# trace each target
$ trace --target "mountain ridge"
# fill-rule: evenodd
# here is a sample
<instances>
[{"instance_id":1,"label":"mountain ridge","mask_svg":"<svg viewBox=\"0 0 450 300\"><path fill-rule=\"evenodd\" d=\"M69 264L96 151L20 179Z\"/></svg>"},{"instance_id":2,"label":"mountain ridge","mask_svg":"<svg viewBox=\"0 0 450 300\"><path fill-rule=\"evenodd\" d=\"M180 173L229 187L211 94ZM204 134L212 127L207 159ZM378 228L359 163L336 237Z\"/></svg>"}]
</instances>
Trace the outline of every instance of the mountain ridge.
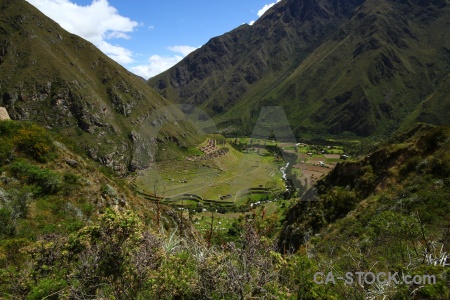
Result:
<instances>
[{"instance_id":1,"label":"mountain ridge","mask_svg":"<svg viewBox=\"0 0 450 300\"><path fill-rule=\"evenodd\" d=\"M181 150L194 143L198 138L197 132L180 110L147 86L142 79L126 70L101 52L91 43L62 29L59 25L45 16L32 6L23 0L13 2L2 0L0 4L2 12L0 19L0 105L6 107L12 119L21 120L30 120L57 131L76 140L83 146L90 157L114 169L121 174L145 167L160 155L159 145L166 143L175 143Z\"/></svg>"},{"instance_id":2,"label":"mountain ridge","mask_svg":"<svg viewBox=\"0 0 450 300\"><path fill-rule=\"evenodd\" d=\"M282 105L285 110L292 127L297 136L309 133L331 135L384 136L402 126L410 113L420 109L420 103L440 85L450 71L448 32L444 30L448 25L449 6L447 1L424 2L420 1L315 1L311 2L288 0L279 3L273 7L252 26L243 25L228 33L213 39L166 72L149 79L148 84L156 89L167 98L182 104L199 106L212 116L224 132L250 134L262 106ZM448 103L449 99L443 91L437 102ZM408 124L423 120L417 111L417 119L408 120ZM443 114L437 108L427 114ZM441 117L436 120L444 123L446 118Z\"/></svg>"}]
</instances>

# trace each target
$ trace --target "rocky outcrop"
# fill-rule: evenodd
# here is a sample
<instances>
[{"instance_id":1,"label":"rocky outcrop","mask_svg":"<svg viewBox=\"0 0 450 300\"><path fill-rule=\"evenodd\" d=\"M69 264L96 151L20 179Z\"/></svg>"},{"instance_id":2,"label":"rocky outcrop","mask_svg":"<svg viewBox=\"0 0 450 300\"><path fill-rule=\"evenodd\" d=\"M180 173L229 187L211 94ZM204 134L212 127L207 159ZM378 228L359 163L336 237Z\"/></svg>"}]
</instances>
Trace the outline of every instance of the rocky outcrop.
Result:
<instances>
[{"instance_id":1,"label":"rocky outcrop","mask_svg":"<svg viewBox=\"0 0 450 300\"><path fill-rule=\"evenodd\" d=\"M0 120L9 120L10 118L9 114L8 113L8 112L5 107L0 107Z\"/></svg>"},{"instance_id":2,"label":"rocky outcrop","mask_svg":"<svg viewBox=\"0 0 450 300\"><path fill-rule=\"evenodd\" d=\"M303 195L301 199L286 211L285 220L278 244L280 251L294 252L311 237L320 233L322 229L339 219L344 217L356 207L358 203L374 195L381 195L392 192L392 186L400 187L407 176L420 177L427 172L447 179L450 173L450 164L441 153L448 153L448 147L450 143L450 126L435 126L420 124L405 131L399 132L389 140L377 146L369 155L357 160L341 162L336 165L334 169L321 179Z\"/></svg>"},{"instance_id":3,"label":"rocky outcrop","mask_svg":"<svg viewBox=\"0 0 450 300\"><path fill-rule=\"evenodd\" d=\"M243 25L227 33L212 39L169 70L150 79L148 83L163 95L177 102L201 107L217 121L220 130L243 135L251 135L263 106L282 106L295 134L299 136L306 134L321 135L348 135L349 132L359 136L386 135L405 123L425 121L435 124L445 124L450 117L449 110L450 31L446 30L450 16L450 6L447 1L337 0L319 0L315 1L297 0L285 0L276 4L251 26Z\"/></svg>"},{"instance_id":4,"label":"rocky outcrop","mask_svg":"<svg viewBox=\"0 0 450 300\"><path fill-rule=\"evenodd\" d=\"M145 81L124 69L101 52L92 44L63 30L59 25L49 19L25 1L8 1L0 0L2 15L0 22L0 106L4 106L13 120L30 120L50 129L58 132L84 151L93 159L123 175L138 168L145 168L156 158L159 150L158 143L172 142L181 148L186 146L196 139L196 134L179 108L171 104L146 85Z\"/></svg>"}]
</instances>

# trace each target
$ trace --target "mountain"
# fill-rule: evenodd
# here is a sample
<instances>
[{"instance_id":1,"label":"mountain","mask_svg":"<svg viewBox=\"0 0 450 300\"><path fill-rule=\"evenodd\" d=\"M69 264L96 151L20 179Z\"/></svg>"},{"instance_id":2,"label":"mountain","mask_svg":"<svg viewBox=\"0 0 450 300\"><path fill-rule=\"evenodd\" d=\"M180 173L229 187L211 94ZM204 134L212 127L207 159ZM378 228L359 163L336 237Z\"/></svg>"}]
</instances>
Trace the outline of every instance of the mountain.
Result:
<instances>
[{"instance_id":1,"label":"mountain","mask_svg":"<svg viewBox=\"0 0 450 300\"><path fill-rule=\"evenodd\" d=\"M448 225L448 215L450 211L449 192L450 180L450 129L448 125L434 126L422 123L408 129L397 132L393 137L376 147L365 158L338 163L332 171L322 178L294 205L288 209L279 241L281 251L296 251L316 235L322 244L313 252L330 251L326 246L332 240L340 251L346 248L359 251L359 246L366 243L361 253L363 257L374 259L381 247L394 253L395 241L403 243L408 239L420 247L431 247L432 241L444 244L447 251L450 240L450 231ZM421 233L411 236L416 225L421 225ZM378 226L382 227L382 231L368 233ZM410 231L406 232L400 226L411 226ZM398 233L388 231L397 226ZM373 239L373 235L378 235L378 239ZM416 249L416 253L425 253ZM348 258L347 253L341 256ZM341 255L336 252L336 258Z\"/></svg>"},{"instance_id":2,"label":"mountain","mask_svg":"<svg viewBox=\"0 0 450 300\"><path fill-rule=\"evenodd\" d=\"M145 167L154 160L181 155L182 150L197 142L198 136L197 130L189 123L185 115L177 108L146 85L143 79L129 72L102 53L91 43L77 36L67 32L24 0L13 1L0 0L0 101L0 105L6 108L12 119L19 120L31 120L72 140L92 158L122 174L136 169ZM160 151L167 148L166 152Z\"/></svg>"},{"instance_id":3,"label":"mountain","mask_svg":"<svg viewBox=\"0 0 450 300\"><path fill-rule=\"evenodd\" d=\"M317 135L384 136L403 126L408 126L418 121L440 124L448 122L450 99L450 30L450 2L445 0L428 1L414 0L336 0L284 0L274 6L252 25L243 25L228 33L214 38L167 71L150 79L147 83L169 99L185 105L186 113L194 106L202 109L214 119L223 132L250 134L263 106L283 106L295 136Z\"/></svg>"}]
</instances>

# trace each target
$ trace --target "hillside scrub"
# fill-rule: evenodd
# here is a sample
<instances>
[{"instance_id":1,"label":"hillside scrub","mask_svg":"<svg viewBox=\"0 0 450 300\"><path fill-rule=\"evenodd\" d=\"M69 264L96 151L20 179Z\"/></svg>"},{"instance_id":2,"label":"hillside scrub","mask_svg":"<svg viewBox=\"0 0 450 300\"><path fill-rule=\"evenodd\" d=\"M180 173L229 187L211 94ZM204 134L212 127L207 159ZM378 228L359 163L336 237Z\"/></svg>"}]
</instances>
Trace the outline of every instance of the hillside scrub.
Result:
<instances>
[{"instance_id":1,"label":"hillside scrub","mask_svg":"<svg viewBox=\"0 0 450 300\"><path fill-rule=\"evenodd\" d=\"M0 166L12 161L16 156L17 154L21 154L34 160L41 163L44 163L55 158L56 153L55 152L56 148L53 143L49 132L45 130L41 127L29 122L1 121L0 124Z\"/></svg>"},{"instance_id":2,"label":"hillside scrub","mask_svg":"<svg viewBox=\"0 0 450 300\"><path fill-rule=\"evenodd\" d=\"M7 132L18 132L23 124L0 124L4 128L0 137L10 146L10 160L3 164L0 186L0 289L4 298L53 299L245 299L258 297L264 299L374 299L379 296L389 299L447 299L450 293L448 264L450 236L446 226L450 212L448 170L449 131L444 127L423 127L410 134L397 136L395 142L386 143L361 160L343 162L303 195L321 201L301 201L289 208L282 222L286 229L280 232L280 218L275 214L269 215L261 208L239 218L228 233L213 233L203 237L173 211L162 207L161 228L155 228L155 208L151 203L141 206L129 206L124 199L123 187L106 178L82 160L76 168L67 165L63 157L70 154L57 147L45 164L36 160L31 153L17 146L15 135ZM328 273L331 269L338 274L360 271L407 273L413 275L429 274L436 276L436 285L347 285L342 282L325 285L314 283L316 272ZM279 242L280 237L291 243L285 248ZM51 145L56 142L50 137Z\"/></svg>"},{"instance_id":3,"label":"hillside scrub","mask_svg":"<svg viewBox=\"0 0 450 300\"><path fill-rule=\"evenodd\" d=\"M226 250L216 247L209 248L204 244L190 242L173 234L169 237L152 231L145 227L136 215L129 211L106 210L97 224L84 227L68 236L49 235L43 236L35 242L27 244L21 251L24 260L33 263L12 265L5 269L2 277L4 290L10 295L35 299L42 297L95 299L99 297L121 299L240 299L258 295L266 297L285 298L289 297L289 289L283 284L281 275L282 265L288 263L280 255L274 252L263 238L257 234L254 227L247 226L242 236L243 248L238 248L229 243ZM6 250L6 256L13 255ZM23 272L18 272L21 265ZM15 284L21 282L20 287Z\"/></svg>"},{"instance_id":4,"label":"hillside scrub","mask_svg":"<svg viewBox=\"0 0 450 300\"><path fill-rule=\"evenodd\" d=\"M257 297L264 299L369 299L375 293L374 286L350 286L343 284L321 285L314 282L316 272L325 273L332 269L337 275L346 270L358 270L365 267L363 258L352 252L352 257L361 263L357 268L345 254L334 262L303 251L293 254L283 255L275 251L272 241L258 227L258 219L246 224L236 243L213 246L181 236L175 231L169 234L155 232L143 224L139 217L130 211L107 209L95 224L88 225L68 235L44 235L34 242L12 240L2 246L3 257L1 261L4 267L0 276L5 297L35 299L96 299L100 298L117 299L245 299ZM408 240L420 234L420 225L412 218L399 218L394 213L378 217L371 225L373 235L382 237L377 230L392 230L385 252L378 255L391 259L397 259L394 255L408 252ZM413 274L437 274L437 284L423 287L413 293L421 299L444 299L450 294L445 277L448 269L431 261L402 269L393 265L391 270L407 271ZM392 299L407 299L414 286L384 286L380 295L385 295ZM403 225L399 228L386 226L383 222L395 222ZM409 231L412 233L402 237L404 231L410 224L418 224ZM431 252L429 257L433 259L439 252Z\"/></svg>"},{"instance_id":5,"label":"hillside scrub","mask_svg":"<svg viewBox=\"0 0 450 300\"><path fill-rule=\"evenodd\" d=\"M279 240L279 247L282 252L306 253L309 258L328 270L342 274L351 271L361 271L384 272L388 270L394 270L400 274L435 274L438 283L431 285L393 285L365 286L360 298L378 299L384 297L388 299L447 299L450 294L449 268L450 264L450 233L448 225L448 218L450 214L449 171L450 129L445 126L430 126L422 124L406 132L401 133L384 143L360 161L341 163L325 177L318 181L314 189L307 192L308 201L300 201L287 211L285 224Z\"/></svg>"}]
</instances>

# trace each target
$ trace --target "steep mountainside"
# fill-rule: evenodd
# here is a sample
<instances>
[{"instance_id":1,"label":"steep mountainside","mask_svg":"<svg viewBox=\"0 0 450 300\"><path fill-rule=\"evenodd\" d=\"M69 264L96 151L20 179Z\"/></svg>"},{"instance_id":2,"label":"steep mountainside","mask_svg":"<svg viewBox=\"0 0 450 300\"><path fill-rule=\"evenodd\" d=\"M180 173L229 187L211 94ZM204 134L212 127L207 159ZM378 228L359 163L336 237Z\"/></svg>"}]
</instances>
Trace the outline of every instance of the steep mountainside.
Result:
<instances>
[{"instance_id":1,"label":"steep mountainside","mask_svg":"<svg viewBox=\"0 0 450 300\"><path fill-rule=\"evenodd\" d=\"M340 134L351 132L359 136L384 135L399 127L418 121L445 123L449 119L450 87L449 82L450 64L450 2L445 0L428 1L406 0L398 1L384 0L333 1L327 0L284 0L273 7L252 26L244 25L228 33L213 39L172 68L148 81L149 85L156 88L160 93L170 99L186 105L186 112L193 106L200 107L213 116L222 129L247 134L251 133L262 106L283 106L295 135L307 133L318 134Z\"/></svg>"},{"instance_id":2,"label":"steep mountainside","mask_svg":"<svg viewBox=\"0 0 450 300\"><path fill-rule=\"evenodd\" d=\"M379 146L363 159L340 163L328 174L319 180L314 187L307 191L300 201L288 210L279 243L280 248L286 251L296 250L314 235L323 234L322 243L331 236L341 241L340 246L346 244L350 238L354 244L361 243L376 220L389 214L397 215L397 221L412 216L419 222L428 236L414 237L416 243L426 244L433 240L443 244L448 249L450 242L450 229L448 225L448 215L450 211L449 192L450 180L450 127L420 124L405 131L397 132L394 137ZM367 247L367 252L379 247L389 247L384 244L378 244L373 240L374 245ZM392 233L385 232L387 238L393 238ZM394 226L395 222L383 229L388 230L390 226Z\"/></svg>"},{"instance_id":3,"label":"steep mountainside","mask_svg":"<svg viewBox=\"0 0 450 300\"><path fill-rule=\"evenodd\" d=\"M278 244L280 252L291 253L301 253L319 264L323 273L348 274L357 270L369 270L375 274L382 272L397 272L401 281L388 283L379 281L373 285L367 282L348 288L352 281L333 283L333 294L348 294L341 299L448 299L450 295L450 226L448 217L450 213L450 129L449 125L433 126L422 123L408 129L397 132L392 138L376 147L370 154L362 159L340 163L326 176L321 179L294 205L288 209ZM420 276L424 274L434 275L434 282L405 285L407 276Z\"/></svg>"},{"instance_id":4,"label":"steep mountainside","mask_svg":"<svg viewBox=\"0 0 450 300\"><path fill-rule=\"evenodd\" d=\"M53 129L76 140L85 149L91 157L121 173L145 166L156 158L164 156L158 149L161 145L169 143L177 146L163 146L174 150L171 154L175 155L180 147L186 147L197 140L197 132L188 123L184 114L146 85L145 81L129 72L102 53L92 44L74 35L68 33L25 1L0 0L0 106L5 106L13 120L32 120L45 127Z\"/></svg>"},{"instance_id":5,"label":"steep mountainside","mask_svg":"<svg viewBox=\"0 0 450 300\"><path fill-rule=\"evenodd\" d=\"M39 236L51 232L55 234L75 230L85 223L95 219L108 207L125 208L133 208L148 213L149 204L144 202L124 186L121 180L107 175L99 170L98 163L85 159L73 152L60 142L60 137L56 136L38 125L24 121L9 121L0 121L0 240L16 237L34 239Z\"/></svg>"}]
</instances>

